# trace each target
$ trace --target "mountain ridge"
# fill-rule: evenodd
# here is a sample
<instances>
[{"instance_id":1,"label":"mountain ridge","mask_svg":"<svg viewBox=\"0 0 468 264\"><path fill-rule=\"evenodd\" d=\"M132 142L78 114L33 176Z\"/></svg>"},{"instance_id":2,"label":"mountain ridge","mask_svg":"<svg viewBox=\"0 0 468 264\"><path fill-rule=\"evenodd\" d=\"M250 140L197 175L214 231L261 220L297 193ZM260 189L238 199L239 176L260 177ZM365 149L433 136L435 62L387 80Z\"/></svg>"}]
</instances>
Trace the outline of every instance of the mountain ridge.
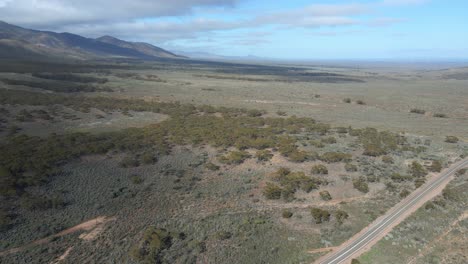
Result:
<instances>
[{"instance_id":1,"label":"mountain ridge","mask_svg":"<svg viewBox=\"0 0 468 264\"><path fill-rule=\"evenodd\" d=\"M54 57L80 59L109 58L128 58L147 59L147 60L164 58L179 59L186 58L150 44L141 42L130 42L110 36L104 36L96 39L84 37L76 34L66 32L62 33L29 29L24 28L1 21L0 22L0 58L30 57Z\"/></svg>"}]
</instances>

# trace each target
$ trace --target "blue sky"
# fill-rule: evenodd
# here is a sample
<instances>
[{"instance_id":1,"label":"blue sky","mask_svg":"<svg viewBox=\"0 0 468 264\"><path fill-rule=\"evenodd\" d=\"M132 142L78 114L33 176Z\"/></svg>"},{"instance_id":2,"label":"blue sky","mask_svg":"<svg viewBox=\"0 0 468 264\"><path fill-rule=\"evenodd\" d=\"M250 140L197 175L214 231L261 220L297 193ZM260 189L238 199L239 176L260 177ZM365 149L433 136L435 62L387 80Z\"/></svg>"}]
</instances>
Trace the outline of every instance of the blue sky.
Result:
<instances>
[{"instance_id":1,"label":"blue sky","mask_svg":"<svg viewBox=\"0 0 468 264\"><path fill-rule=\"evenodd\" d=\"M435 0L372 0L351 1L329 0L313 1L293 0L289 1L243 0L174 0L170 1L128 0L117 1L105 0L100 1L82 0L0 0L0 17L4 17L5 21L32 28L71 32L91 37L110 35L134 41L145 41L172 50L207 52L230 56L240 56L253 55L263 57L289 59L468 59L468 1L456 0L451 1Z\"/></svg>"}]
</instances>

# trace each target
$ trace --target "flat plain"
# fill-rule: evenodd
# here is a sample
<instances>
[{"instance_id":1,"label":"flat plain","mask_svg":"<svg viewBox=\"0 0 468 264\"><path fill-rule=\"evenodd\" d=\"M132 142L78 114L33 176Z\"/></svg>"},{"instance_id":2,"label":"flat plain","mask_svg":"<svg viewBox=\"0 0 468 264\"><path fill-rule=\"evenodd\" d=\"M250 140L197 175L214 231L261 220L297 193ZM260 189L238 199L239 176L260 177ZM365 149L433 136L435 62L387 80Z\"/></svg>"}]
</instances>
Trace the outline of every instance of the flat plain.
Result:
<instances>
[{"instance_id":1,"label":"flat plain","mask_svg":"<svg viewBox=\"0 0 468 264\"><path fill-rule=\"evenodd\" d=\"M425 179L468 154L468 68L459 66L362 64L262 65L181 60L141 61L116 60L76 63L51 62L41 63L3 61L0 68L1 152L0 263L73 263L79 262L120 263L311 263L325 253L324 248L337 246L359 231L423 183ZM437 264L455 254L453 263L467 258L463 249L447 252L438 234L414 233L417 238L405 237L405 230L431 224L416 219L431 214L451 213L439 222L441 228L453 237L452 242L462 241L466 236L464 205L452 203L462 196L467 174L463 172L448 188L454 194L437 197L432 206L422 209L360 260L364 263L396 263L390 256L377 257L390 249L398 253L403 246L406 258L422 264L427 258ZM94 219L100 219L86 229L79 225Z\"/></svg>"}]
</instances>

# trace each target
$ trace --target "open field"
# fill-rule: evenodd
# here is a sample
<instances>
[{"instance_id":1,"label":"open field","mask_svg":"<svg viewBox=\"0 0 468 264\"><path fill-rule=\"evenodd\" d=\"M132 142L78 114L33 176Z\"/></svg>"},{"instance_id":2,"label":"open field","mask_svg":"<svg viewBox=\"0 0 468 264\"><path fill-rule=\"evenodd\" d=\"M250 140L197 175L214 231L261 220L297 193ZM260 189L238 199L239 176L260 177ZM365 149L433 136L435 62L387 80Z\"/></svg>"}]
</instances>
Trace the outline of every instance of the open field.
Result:
<instances>
[{"instance_id":1,"label":"open field","mask_svg":"<svg viewBox=\"0 0 468 264\"><path fill-rule=\"evenodd\" d=\"M95 262L146 263L310 263L327 253L322 248L339 246L422 184L430 175L468 155L468 68L412 68L404 71L400 69L344 66L296 66L256 65L170 60L147 62L122 60L69 64L54 62L38 64L18 61L8 67L0 64L0 263L54 263ZM391 257L377 254L391 248L397 252L406 245L404 257L422 263L434 255L441 259L463 251L463 244L456 253L446 251L442 237L423 249L433 238L427 238L418 251L412 245L421 238L403 237L403 230L377 245L376 249L361 258L363 263L393 263ZM451 235L454 244L465 239L463 205L439 198L447 204L419 210L415 217L427 217L428 213L450 212L449 218L441 220L440 231ZM450 186L459 196L466 177L461 174ZM102 219L91 225L93 219Z\"/></svg>"}]
</instances>

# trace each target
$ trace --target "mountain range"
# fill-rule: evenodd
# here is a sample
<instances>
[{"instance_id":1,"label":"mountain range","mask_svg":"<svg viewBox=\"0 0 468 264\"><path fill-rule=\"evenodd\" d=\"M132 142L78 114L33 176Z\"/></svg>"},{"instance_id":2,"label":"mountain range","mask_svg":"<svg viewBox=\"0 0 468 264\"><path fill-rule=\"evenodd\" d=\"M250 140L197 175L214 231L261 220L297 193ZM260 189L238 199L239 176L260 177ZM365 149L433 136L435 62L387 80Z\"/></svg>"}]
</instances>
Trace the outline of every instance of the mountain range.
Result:
<instances>
[{"instance_id":1,"label":"mountain range","mask_svg":"<svg viewBox=\"0 0 468 264\"><path fill-rule=\"evenodd\" d=\"M0 21L0 58L16 59L20 58L24 59L39 58L58 58L81 59L116 58L126 58L149 59L168 58L175 59L186 58L150 44L141 42L129 42L110 36L104 36L95 39L69 33L60 33L28 29L13 25Z\"/></svg>"}]
</instances>

